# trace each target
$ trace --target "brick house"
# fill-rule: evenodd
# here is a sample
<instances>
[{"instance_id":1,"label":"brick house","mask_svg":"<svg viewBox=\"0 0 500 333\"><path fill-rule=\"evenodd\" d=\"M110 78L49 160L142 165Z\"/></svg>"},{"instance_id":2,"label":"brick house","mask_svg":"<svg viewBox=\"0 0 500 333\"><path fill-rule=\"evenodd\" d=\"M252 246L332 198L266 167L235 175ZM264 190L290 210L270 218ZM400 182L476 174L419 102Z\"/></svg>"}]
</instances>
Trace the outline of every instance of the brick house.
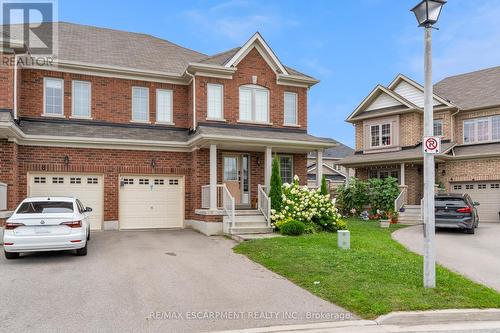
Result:
<instances>
[{"instance_id":1,"label":"brick house","mask_svg":"<svg viewBox=\"0 0 500 333\"><path fill-rule=\"evenodd\" d=\"M0 68L0 182L6 185L6 210L13 210L20 201L28 196L67 195L76 196L93 209L91 219L92 229L194 228L206 234L227 232L268 231L268 202L266 191L269 185L272 155L279 155L283 180L289 182L295 173L305 185L307 178L307 153L317 150L320 163L323 148L335 146L335 141L314 137L307 133L307 90L319 81L283 65L258 32L243 45L211 57L152 36L60 22L55 24L58 34L58 57L52 66L31 64ZM29 51L22 47L10 48L4 43L2 49L2 58L18 60ZM252 225L237 225L240 221L259 222Z\"/></svg>"},{"instance_id":2,"label":"brick house","mask_svg":"<svg viewBox=\"0 0 500 333\"><path fill-rule=\"evenodd\" d=\"M354 150L350 147L339 142L338 141L337 146L326 149L323 152L323 168L322 172L326 179L331 191L333 191L340 186L344 185L349 177L354 177L354 169L349 170L351 174L347 174L347 169L339 163L342 159L355 153ZM316 152L310 152L308 155L308 186L313 188L317 185L316 170L317 167L316 162Z\"/></svg>"},{"instance_id":3,"label":"brick house","mask_svg":"<svg viewBox=\"0 0 500 333\"><path fill-rule=\"evenodd\" d=\"M500 202L500 66L446 78L434 85L434 134L442 137L442 149L440 154L436 155L436 184L449 192L469 193L473 199L481 204L478 208L480 220L484 222L499 222ZM392 176L398 178L401 188L401 194L396 209L405 206L419 210L420 201L423 196L423 159L421 141L423 130L423 86L403 75L399 75L386 87L379 85L369 94L346 120L355 126L356 153L340 161L346 168L354 168L356 176L362 179Z\"/></svg>"}]
</instances>

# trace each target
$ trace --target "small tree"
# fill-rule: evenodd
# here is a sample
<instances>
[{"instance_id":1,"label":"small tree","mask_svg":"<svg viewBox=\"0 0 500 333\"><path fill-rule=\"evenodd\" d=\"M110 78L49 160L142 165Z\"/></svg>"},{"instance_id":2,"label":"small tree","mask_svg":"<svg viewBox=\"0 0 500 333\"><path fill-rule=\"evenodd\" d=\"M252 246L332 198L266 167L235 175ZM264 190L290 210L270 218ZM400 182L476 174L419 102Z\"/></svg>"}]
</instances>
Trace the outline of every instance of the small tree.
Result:
<instances>
[{"instance_id":1,"label":"small tree","mask_svg":"<svg viewBox=\"0 0 500 333\"><path fill-rule=\"evenodd\" d=\"M329 193L327 184L326 177L323 175L321 183L321 187L320 192L322 195L327 195Z\"/></svg>"},{"instance_id":2,"label":"small tree","mask_svg":"<svg viewBox=\"0 0 500 333\"><path fill-rule=\"evenodd\" d=\"M274 156L272 163L272 171L271 175L270 184L269 196L271 200L271 207L273 210L280 211L282 206L282 182L279 165L279 160L277 156Z\"/></svg>"}]
</instances>

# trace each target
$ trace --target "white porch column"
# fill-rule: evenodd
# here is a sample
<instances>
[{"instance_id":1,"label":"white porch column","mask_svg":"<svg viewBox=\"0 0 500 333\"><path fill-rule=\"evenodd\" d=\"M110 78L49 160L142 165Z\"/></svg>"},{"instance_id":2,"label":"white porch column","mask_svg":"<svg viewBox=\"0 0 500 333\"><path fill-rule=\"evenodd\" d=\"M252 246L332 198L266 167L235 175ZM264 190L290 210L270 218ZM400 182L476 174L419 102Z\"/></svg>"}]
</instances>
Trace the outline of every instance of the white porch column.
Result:
<instances>
[{"instance_id":1,"label":"white porch column","mask_svg":"<svg viewBox=\"0 0 500 333\"><path fill-rule=\"evenodd\" d=\"M264 175L266 190L268 193L270 190L270 182L272 170L272 148L270 147L266 147L265 156L265 166Z\"/></svg>"},{"instance_id":2,"label":"white porch column","mask_svg":"<svg viewBox=\"0 0 500 333\"><path fill-rule=\"evenodd\" d=\"M210 210L217 210L217 145L215 144L211 144L210 147Z\"/></svg>"},{"instance_id":3,"label":"white porch column","mask_svg":"<svg viewBox=\"0 0 500 333\"><path fill-rule=\"evenodd\" d=\"M319 189L320 189L323 176L323 150L317 150L316 153L316 184Z\"/></svg>"},{"instance_id":4,"label":"white porch column","mask_svg":"<svg viewBox=\"0 0 500 333\"><path fill-rule=\"evenodd\" d=\"M350 168L348 167L345 168L346 172L345 170L346 174L346 180L345 184L348 185L349 185L350 181Z\"/></svg>"},{"instance_id":5,"label":"white porch column","mask_svg":"<svg viewBox=\"0 0 500 333\"><path fill-rule=\"evenodd\" d=\"M400 185L403 186L405 185L405 163L401 163L400 166Z\"/></svg>"}]
</instances>

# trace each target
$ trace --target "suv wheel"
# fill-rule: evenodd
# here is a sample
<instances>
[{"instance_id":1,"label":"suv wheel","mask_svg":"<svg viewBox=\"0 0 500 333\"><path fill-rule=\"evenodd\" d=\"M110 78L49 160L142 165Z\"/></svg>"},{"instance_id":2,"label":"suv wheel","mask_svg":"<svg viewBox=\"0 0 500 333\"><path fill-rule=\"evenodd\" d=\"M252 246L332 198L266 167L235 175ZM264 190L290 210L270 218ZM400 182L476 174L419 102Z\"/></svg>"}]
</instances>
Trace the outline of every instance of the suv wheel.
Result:
<instances>
[{"instance_id":1,"label":"suv wheel","mask_svg":"<svg viewBox=\"0 0 500 333\"><path fill-rule=\"evenodd\" d=\"M15 259L19 258L20 254L21 253L14 252L10 252L4 251L5 257L5 258L10 260L11 259Z\"/></svg>"},{"instance_id":2,"label":"suv wheel","mask_svg":"<svg viewBox=\"0 0 500 333\"><path fill-rule=\"evenodd\" d=\"M76 250L76 255L79 256L86 256L87 254L87 243L86 241L85 247Z\"/></svg>"},{"instance_id":3,"label":"suv wheel","mask_svg":"<svg viewBox=\"0 0 500 333\"><path fill-rule=\"evenodd\" d=\"M465 230L467 234L475 234L475 227L473 226L472 228L466 229Z\"/></svg>"}]
</instances>

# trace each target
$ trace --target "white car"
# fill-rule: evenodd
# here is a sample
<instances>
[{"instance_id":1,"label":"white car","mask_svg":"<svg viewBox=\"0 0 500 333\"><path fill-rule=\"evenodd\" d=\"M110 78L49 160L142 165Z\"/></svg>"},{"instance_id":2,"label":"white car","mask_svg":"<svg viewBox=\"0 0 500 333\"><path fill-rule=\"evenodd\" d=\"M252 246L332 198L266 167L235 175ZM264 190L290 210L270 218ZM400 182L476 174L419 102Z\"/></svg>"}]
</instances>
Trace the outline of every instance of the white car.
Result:
<instances>
[{"instance_id":1,"label":"white car","mask_svg":"<svg viewBox=\"0 0 500 333\"><path fill-rule=\"evenodd\" d=\"M67 197L32 197L22 201L14 213L6 222L4 233L4 250L6 259L14 259L19 257L20 253L46 251L76 250L76 255L83 256L87 254L87 243L90 238L90 230L89 213L93 210L88 207L84 207L78 199Z\"/></svg>"}]
</instances>

